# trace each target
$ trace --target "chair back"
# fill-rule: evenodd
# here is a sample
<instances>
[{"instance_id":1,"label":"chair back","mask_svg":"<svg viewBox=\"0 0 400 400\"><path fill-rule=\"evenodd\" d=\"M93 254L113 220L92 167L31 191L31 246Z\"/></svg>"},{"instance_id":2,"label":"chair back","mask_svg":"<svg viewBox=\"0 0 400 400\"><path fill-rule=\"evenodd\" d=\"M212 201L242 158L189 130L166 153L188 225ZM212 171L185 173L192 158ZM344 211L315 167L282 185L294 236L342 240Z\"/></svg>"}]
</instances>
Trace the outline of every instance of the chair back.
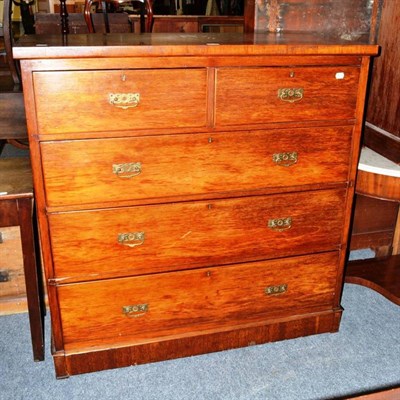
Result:
<instances>
[{"instance_id":1,"label":"chair back","mask_svg":"<svg viewBox=\"0 0 400 400\"><path fill-rule=\"evenodd\" d=\"M3 22L2 26L3 30L2 34L4 42L5 54L9 70L14 84L19 86L20 82L20 74L19 67L17 63L13 58L12 52L12 48L14 40L13 36L12 27L12 0L4 0L3 7L4 5L3 14Z\"/></svg>"},{"instance_id":2,"label":"chair back","mask_svg":"<svg viewBox=\"0 0 400 400\"><path fill-rule=\"evenodd\" d=\"M85 20L88 28L89 33L101 32L105 33L116 32L120 33L133 31L131 23L130 24L129 14L140 14L140 33L151 32L153 21L152 0L85 0L84 13ZM99 29L99 23L101 17L102 23ZM98 12L101 7L101 14Z\"/></svg>"}]
</instances>

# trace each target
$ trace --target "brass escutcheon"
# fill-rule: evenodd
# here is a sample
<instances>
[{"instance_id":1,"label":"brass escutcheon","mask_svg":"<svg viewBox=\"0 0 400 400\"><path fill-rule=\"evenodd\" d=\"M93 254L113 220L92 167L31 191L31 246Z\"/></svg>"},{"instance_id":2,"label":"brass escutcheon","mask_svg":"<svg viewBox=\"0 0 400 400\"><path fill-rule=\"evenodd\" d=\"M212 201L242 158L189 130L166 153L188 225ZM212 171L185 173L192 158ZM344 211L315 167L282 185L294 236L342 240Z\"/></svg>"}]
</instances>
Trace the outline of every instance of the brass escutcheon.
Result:
<instances>
[{"instance_id":1,"label":"brass escutcheon","mask_svg":"<svg viewBox=\"0 0 400 400\"><path fill-rule=\"evenodd\" d=\"M286 284L279 284L281 285L270 286L265 288L265 290L264 290L266 295L276 295L284 293L287 291L288 285Z\"/></svg>"},{"instance_id":2,"label":"brass escutcheon","mask_svg":"<svg viewBox=\"0 0 400 400\"><path fill-rule=\"evenodd\" d=\"M278 97L280 100L292 103L298 101L302 99L304 94L304 89L302 88L280 88L282 89L278 89Z\"/></svg>"},{"instance_id":3,"label":"brass escutcheon","mask_svg":"<svg viewBox=\"0 0 400 400\"><path fill-rule=\"evenodd\" d=\"M139 162L134 162L130 163L126 163L114 164L112 165L112 169L113 173L117 175L118 177L128 179L134 177L138 175L142 172L142 164Z\"/></svg>"},{"instance_id":4,"label":"brass escutcheon","mask_svg":"<svg viewBox=\"0 0 400 400\"><path fill-rule=\"evenodd\" d=\"M288 167L298 162L298 153L296 152L284 152L282 153L277 153L272 155L273 162L280 166L287 167Z\"/></svg>"},{"instance_id":5,"label":"brass escutcheon","mask_svg":"<svg viewBox=\"0 0 400 400\"><path fill-rule=\"evenodd\" d=\"M120 245L122 245L133 248L139 246L143 244L145 240L145 232L129 232L127 233L118 233L118 237L117 240Z\"/></svg>"},{"instance_id":6,"label":"brass escutcheon","mask_svg":"<svg viewBox=\"0 0 400 400\"><path fill-rule=\"evenodd\" d=\"M291 217L288 217L284 218L272 219L268 220L268 227L273 230L278 231L278 232L290 229L292 226L292 219Z\"/></svg>"},{"instance_id":7,"label":"brass escutcheon","mask_svg":"<svg viewBox=\"0 0 400 400\"><path fill-rule=\"evenodd\" d=\"M148 304L144 303L146 304L138 304L132 305L122 306L122 311L124 315L130 318L136 318L142 316L147 312L149 308Z\"/></svg>"},{"instance_id":8,"label":"brass escutcheon","mask_svg":"<svg viewBox=\"0 0 400 400\"><path fill-rule=\"evenodd\" d=\"M138 93L109 93L108 96L109 104L122 109L134 108L138 106L140 101L140 94Z\"/></svg>"}]
</instances>

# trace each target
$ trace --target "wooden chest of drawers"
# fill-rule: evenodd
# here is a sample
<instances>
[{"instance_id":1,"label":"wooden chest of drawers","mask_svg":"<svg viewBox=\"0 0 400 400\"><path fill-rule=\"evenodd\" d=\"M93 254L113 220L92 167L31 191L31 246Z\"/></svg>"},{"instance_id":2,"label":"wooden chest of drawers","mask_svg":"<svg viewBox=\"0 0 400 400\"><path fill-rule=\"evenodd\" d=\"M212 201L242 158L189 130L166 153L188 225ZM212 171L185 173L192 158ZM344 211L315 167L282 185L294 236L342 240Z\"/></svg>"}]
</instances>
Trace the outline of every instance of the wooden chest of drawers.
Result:
<instances>
[{"instance_id":1,"label":"wooden chest of drawers","mask_svg":"<svg viewBox=\"0 0 400 400\"><path fill-rule=\"evenodd\" d=\"M15 49L15 56L21 60L32 158L52 322L54 359L57 377L215 351L338 330L342 310L340 301L370 55L377 54L376 46L357 44L325 44L307 36L291 41L273 36L203 35L78 36L71 37L68 46L61 46L56 37L37 47L34 38L25 39Z\"/></svg>"}]
</instances>

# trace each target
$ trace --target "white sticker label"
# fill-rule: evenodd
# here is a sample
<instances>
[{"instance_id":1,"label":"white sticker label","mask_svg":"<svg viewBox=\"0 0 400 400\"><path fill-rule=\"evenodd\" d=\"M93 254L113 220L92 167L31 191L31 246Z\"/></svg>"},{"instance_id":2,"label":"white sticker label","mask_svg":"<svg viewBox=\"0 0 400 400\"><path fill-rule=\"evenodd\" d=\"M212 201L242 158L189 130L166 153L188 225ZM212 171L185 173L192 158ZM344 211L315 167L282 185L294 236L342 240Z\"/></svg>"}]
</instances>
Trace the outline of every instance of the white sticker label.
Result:
<instances>
[{"instance_id":1,"label":"white sticker label","mask_svg":"<svg viewBox=\"0 0 400 400\"><path fill-rule=\"evenodd\" d=\"M344 79L345 75L345 73L343 72L338 72L335 74L335 78L338 79Z\"/></svg>"}]
</instances>

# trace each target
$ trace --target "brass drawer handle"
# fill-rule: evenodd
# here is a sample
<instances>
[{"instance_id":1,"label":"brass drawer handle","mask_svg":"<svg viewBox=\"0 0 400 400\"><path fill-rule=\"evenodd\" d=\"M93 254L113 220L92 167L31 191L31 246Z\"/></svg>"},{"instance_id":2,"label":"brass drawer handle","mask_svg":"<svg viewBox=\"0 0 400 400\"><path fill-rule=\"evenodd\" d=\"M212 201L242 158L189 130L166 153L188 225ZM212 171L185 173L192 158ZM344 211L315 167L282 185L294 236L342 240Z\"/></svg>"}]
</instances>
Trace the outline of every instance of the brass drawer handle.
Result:
<instances>
[{"instance_id":1,"label":"brass drawer handle","mask_svg":"<svg viewBox=\"0 0 400 400\"><path fill-rule=\"evenodd\" d=\"M129 163L113 164L112 167L113 173L117 175L118 177L128 179L134 177L138 175L142 172L142 165L139 161L134 163Z\"/></svg>"},{"instance_id":2,"label":"brass drawer handle","mask_svg":"<svg viewBox=\"0 0 400 400\"><path fill-rule=\"evenodd\" d=\"M296 152L285 152L283 153L277 153L272 156L273 162L280 166L287 167L288 167L298 162L298 153Z\"/></svg>"},{"instance_id":3,"label":"brass drawer handle","mask_svg":"<svg viewBox=\"0 0 400 400\"><path fill-rule=\"evenodd\" d=\"M298 101L299 101L303 98L304 90L305 89L299 88L280 88L282 89L278 89L278 97L280 100L292 103Z\"/></svg>"},{"instance_id":4,"label":"brass drawer handle","mask_svg":"<svg viewBox=\"0 0 400 400\"><path fill-rule=\"evenodd\" d=\"M109 104L122 109L134 108L138 106L140 101L140 94L138 93L109 93L108 97L109 101Z\"/></svg>"},{"instance_id":5,"label":"brass drawer handle","mask_svg":"<svg viewBox=\"0 0 400 400\"><path fill-rule=\"evenodd\" d=\"M147 313L149 308L148 304L134 304L136 305L132 305L122 306L122 311L124 315L130 318L135 318L140 317Z\"/></svg>"},{"instance_id":6,"label":"brass drawer handle","mask_svg":"<svg viewBox=\"0 0 400 400\"><path fill-rule=\"evenodd\" d=\"M272 219L268 220L268 227L273 230L278 231L278 232L290 229L292 226L292 218L290 217L286 217L288 218L284 218Z\"/></svg>"},{"instance_id":7,"label":"brass drawer handle","mask_svg":"<svg viewBox=\"0 0 400 400\"><path fill-rule=\"evenodd\" d=\"M270 286L265 288L265 294L269 296L272 295L278 295L286 292L288 287L288 285L286 284L282 284L280 285Z\"/></svg>"},{"instance_id":8,"label":"brass drawer handle","mask_svg":"<svg viewBox=\"0 0 400 400\"><path fill-rule=\"evenodd\" d=\"M139 246L143 244L145 240L145 232L130 232L126 233L119 233L118 235L118 239L117 239L119 244L122 245L133 248Z\"/></svg>"}]
</instances>

